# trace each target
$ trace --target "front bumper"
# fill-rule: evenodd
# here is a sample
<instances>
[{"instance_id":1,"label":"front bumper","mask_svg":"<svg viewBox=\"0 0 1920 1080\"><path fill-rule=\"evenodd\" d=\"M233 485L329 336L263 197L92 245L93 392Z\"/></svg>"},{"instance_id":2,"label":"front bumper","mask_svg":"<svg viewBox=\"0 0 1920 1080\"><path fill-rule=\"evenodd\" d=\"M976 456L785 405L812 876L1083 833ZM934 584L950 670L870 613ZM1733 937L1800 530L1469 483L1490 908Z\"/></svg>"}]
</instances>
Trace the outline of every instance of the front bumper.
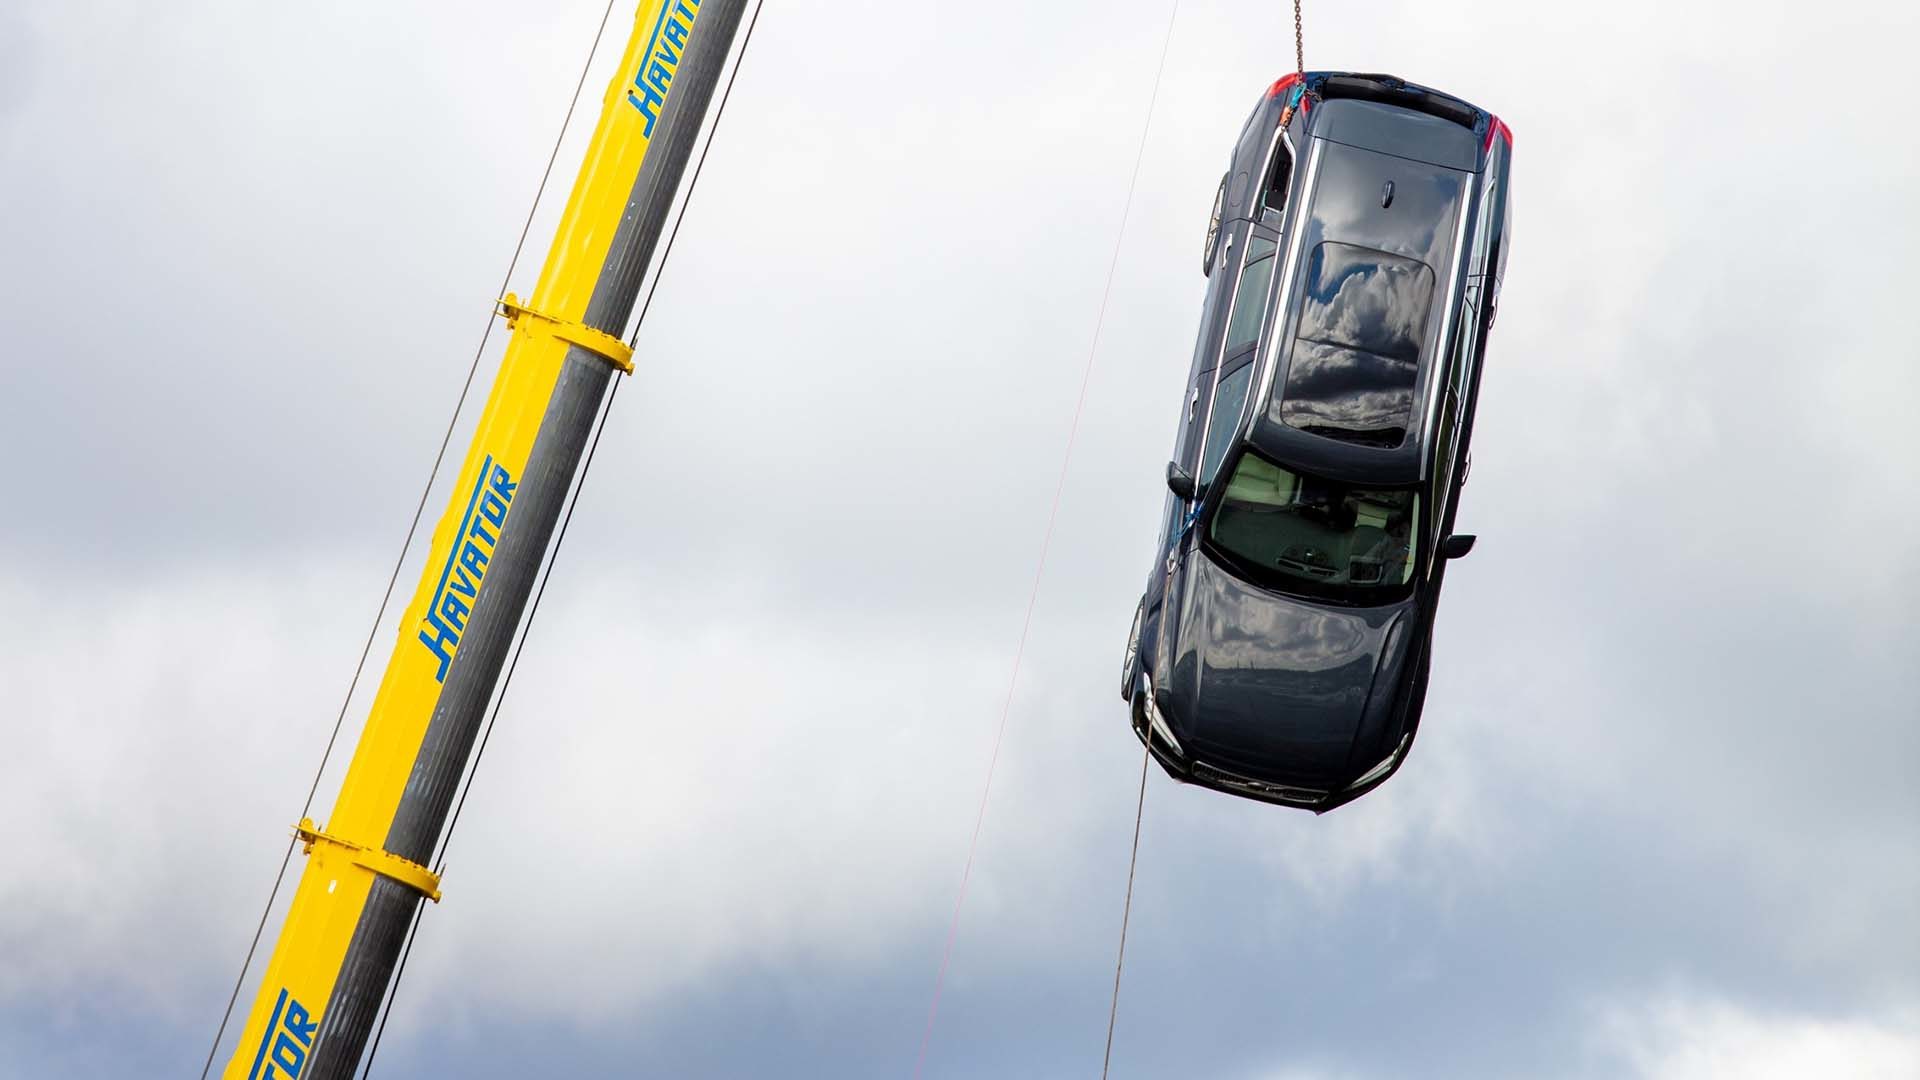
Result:
<instances>
[{"instance_id":1,"label":"front bumper","mask_svg":"<svg viewBox=\"0 0 1920 1080\"><path fill-rule=\"evenodd\" d=\"M1403 739L1392 755L1340 789L1331 791L1268 782L1247 777L1194 758L1184 751L1155 702L1150 676L1142 674L1132 700L1130 728L1157 762L1171 778L1240 797L1324 813L1360 797L1386 781L1398 769L1412 740L1410 735Z\"/></svg>"}]
</instances>

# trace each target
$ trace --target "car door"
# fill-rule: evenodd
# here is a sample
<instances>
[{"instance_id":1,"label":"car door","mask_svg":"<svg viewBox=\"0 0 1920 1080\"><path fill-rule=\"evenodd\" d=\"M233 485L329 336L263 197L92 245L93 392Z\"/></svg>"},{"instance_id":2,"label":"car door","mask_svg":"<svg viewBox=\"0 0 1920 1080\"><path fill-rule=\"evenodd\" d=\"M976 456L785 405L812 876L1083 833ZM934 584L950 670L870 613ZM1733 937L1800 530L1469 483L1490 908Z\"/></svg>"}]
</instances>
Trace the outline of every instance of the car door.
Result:
<instances>
[{"instance_id":1,"label":"car door","mask_svg":"<svg viewBox=\"0 0 1920 1080\"><path fill-rule=\"evenodd\" d=\"M1271 306L1273 277L1278 261L1278 236L1273 230L1258 226L1250 232L1232 290L1217 344L1197 367L1186 395L1185 425L1176 460L1202 485L1211 478L1202 474L1204 445L1220 380L1242 363L1251 361L1263 336Z\"/></svg>"},{"instance_id":2,"label":"car door","mask_svg":"<svg viewBox=\"0 0 1920 1080\"><path fill-rule=\"evenodd\" d=\"M1183 398L1182 427L1173 460L1202 486L1211 481L1239 426L1272 302L1273 279L1278 260L1278 233L1258 226L1249 232L1224 317L1215 351L1200 360ZM1154 622L1156 640L1169 641L1178 634L1176 625L1160 625L1161 610L1168 598L1178 594L1183 556L1191 547L1189 536L1199 500L1188 501L1169 495L1159 566L1161 581L1149 584L1146 600L1148 618Z\"/></svg>"},{"instance_id":3,"label":"car door","mask_svg":"<svg viewBox=\"0 0 1920 1080\"><path fill-rule=\"evenodd\" d=\"M1270 228L1256 226L1248 229L1232 275L1216 275L1214 289L1203 317L1205 321L1188 382L1183 391L1179 425L1172 460L1202 484L1201 459L1214 397L1224 361L1229 369L1243 357L1251 357L1262 336L1269 311L1274 270L1278 261L1278 234Z\"/></svg>"}]
</instances>

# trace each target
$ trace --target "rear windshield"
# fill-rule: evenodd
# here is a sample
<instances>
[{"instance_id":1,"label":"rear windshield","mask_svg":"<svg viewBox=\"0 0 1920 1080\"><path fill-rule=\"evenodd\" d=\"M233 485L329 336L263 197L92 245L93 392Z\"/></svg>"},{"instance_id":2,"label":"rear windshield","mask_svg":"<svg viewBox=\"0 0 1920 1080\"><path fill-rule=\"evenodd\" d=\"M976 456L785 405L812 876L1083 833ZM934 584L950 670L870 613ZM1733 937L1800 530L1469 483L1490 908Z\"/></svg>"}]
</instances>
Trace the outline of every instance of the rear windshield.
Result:
<instances>
[{"instance_id":1,"label":"rear windshield","mask_svg":"<svg viewBox=\"0 0 1920 1080\"><path fill-rule=\"evenodd\" d=\"M1380 251L1337 242L1321 242L1311 252L1294 349L1281 404L1281 420L1297 429L1364 445L1393 448L1403 443L1410 420L1421 349L1434 285L1434 271L1422 262Z\"/></svg>"}]
</instances>

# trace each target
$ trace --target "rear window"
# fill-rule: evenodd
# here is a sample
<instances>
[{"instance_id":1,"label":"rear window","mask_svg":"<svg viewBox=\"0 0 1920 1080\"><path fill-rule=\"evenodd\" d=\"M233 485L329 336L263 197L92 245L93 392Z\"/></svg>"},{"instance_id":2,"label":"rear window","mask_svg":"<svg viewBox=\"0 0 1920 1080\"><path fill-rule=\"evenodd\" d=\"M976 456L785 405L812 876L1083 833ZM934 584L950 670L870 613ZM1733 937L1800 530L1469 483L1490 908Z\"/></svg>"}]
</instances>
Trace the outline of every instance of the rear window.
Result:
<instances>
[{"instance_id":1,"label":"rear window","mask_svg":"<svg viewBox=\"0 0 1920 1080\"><path fill-rule=\"evenodd\" d=\"M1322 242L1311 253L1295 344L1281 403L1281 420L1297 429L1360 444L1389 448L1400 446L1406 435L1434 283L1434 273L1425 263L1384 252L1337 242Z\"/></svg>"}]
</instances>

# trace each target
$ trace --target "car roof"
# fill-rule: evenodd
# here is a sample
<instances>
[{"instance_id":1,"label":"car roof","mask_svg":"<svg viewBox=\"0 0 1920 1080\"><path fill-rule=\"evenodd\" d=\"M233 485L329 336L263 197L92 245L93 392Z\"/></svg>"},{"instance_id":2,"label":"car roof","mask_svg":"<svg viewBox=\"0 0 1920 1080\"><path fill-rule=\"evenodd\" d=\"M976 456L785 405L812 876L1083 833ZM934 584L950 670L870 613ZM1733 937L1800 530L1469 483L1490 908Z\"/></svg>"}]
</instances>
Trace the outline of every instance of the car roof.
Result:
<instances>
[{"instance_id":1,"label":"car roof","mask_svg":"<svg viewBox=\"0 0 1920 1080\"><path fill-rule=\"evenodd\" d=\"M1353 483L1399 486L1421 481L1434 364L1452 327L1463 220L1483 157L1480 137L1464 123L1385 101L1336 97L1314 104L1302 151L1289 220L1289 262L1264 349L1270 357L1250 438L1259 449L1294 468Z\"/></svg>"}]
</instances>

